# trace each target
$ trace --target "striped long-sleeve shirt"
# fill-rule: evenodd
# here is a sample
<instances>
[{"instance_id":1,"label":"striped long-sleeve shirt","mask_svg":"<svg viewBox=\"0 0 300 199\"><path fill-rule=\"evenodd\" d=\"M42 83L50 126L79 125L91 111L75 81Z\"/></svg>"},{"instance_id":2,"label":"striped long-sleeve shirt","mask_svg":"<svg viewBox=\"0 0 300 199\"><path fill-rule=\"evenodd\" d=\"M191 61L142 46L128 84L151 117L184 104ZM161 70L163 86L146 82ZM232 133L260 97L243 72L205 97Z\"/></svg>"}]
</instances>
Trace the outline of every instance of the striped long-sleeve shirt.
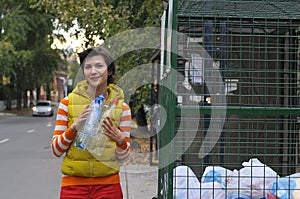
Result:
<instances>
[{"instance_id":1,"label":"striped long-sleeve shirt","mask_svg":"<svg viewBox=\"0 0 300 199\"><path fill-rule=\"evenodd\" d=\"M67 150L72 143L76 136L76 133L71 132L67 127L68 125L68 97L62 99L59 105L57 113L56 124L52 141L51 145L53 154L58 157L62 156ZM119 128L126 138L125 137L126 142L122 146L118 146L116 151L118 160L121 162L125 162L128 158L130 149L130 138L131 118L131 114L129 106L124 102L122 108L123 110L121 116Z\"/></svg>"},{"instance_id":2,"label":"striped long-sleeve shirt","mask_svg":"<svg viewBox=\"0 0 300 199\"><path fill-rule=\"evenodd\" d=\"M60 102L57 112L56 123L51 143L52 153L57 157L61 157L68 149L73 142L75 138L77 133L72 132L68 126L68 105L69 101L67 96ZM125 103L123 103L121 116L119 126L120 131L125 135L125 143L121 146L117 146L116 151L116 156L120 163L124 163L129 159L130 147L130 140L131 118L131 112L129 106ZM64 179L61 186L68 185L76 185L77 180L70 182L64 183ZM93 180L92 180L90 184L93 184Z\"/></svg>"}]
</instances>

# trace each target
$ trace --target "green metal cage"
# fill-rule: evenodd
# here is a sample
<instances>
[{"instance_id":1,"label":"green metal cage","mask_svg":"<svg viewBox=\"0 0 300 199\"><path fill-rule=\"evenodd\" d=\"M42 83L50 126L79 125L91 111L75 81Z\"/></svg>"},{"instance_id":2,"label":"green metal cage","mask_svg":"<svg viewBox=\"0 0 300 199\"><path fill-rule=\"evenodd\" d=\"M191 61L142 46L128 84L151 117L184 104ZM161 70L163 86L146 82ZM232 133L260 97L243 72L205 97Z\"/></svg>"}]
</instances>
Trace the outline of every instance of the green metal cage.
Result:
<instances>
[{"instance_id":1,"label":"green metal cage","mask_svg":"<svg viewBox=\"0 0 300 199\"><path fill-rule=\"evenodd\" d=\"M273 184L279 181L281 177L288 176L295 174L299 171L299 132L300 100L300 2L290 0L266 0L262 1L254 0L170 0L162 16L161 66L159 73L159 102L167 114L161 114L160 120L164 122L158 135L159 151L159 167L158 198L175 198L176 192L183 192L187 194L181 198L192 198L189 189L199 189L200 194L206 190L201 186L197 187L189 187L189 177L188 172L178 174L175 169L184 166L192 171L201 185L205 169L218 166L231 171L243 169L242 162L247 162L251 159L257 159L264 164L263 170L271 169L278 175ZM250 181L260 178L260 182L268 181L268 174L256 176L256 172L262 168L251 167ZM265 198L274 190L263 183L254 191L260 191ZM232 192L223 183L224 198L229 198ZM236 198L244 193L243 186L237 186ZM177 180L181 178L186 180L185 188L179 187ZM247 192L250 198L257 198L252 195L255 188L251 187ZM246 176L238 175L235 180L239 181ZM288 191L288 198L292 198L292 191ZM278 192L274 192L273 196L279 198ZM217 187L211 187L207 191L217 189ZM212 180L217 176L209 176ZM227 174L221 178L228 178ZM288 189L292 189L289 184Z\"/></svg>"}]
</instances>

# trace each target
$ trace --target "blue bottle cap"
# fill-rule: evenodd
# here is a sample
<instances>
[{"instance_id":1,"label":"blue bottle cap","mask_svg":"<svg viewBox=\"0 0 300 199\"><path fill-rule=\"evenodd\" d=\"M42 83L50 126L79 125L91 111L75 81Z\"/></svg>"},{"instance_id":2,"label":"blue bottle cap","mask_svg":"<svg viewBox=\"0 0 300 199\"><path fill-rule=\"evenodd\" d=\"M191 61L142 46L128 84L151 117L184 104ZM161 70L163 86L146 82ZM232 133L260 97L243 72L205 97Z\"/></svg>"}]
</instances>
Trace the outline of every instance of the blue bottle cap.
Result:
<instances>
[{"instance_id":1,"label":"blue bottle cap","mask_svg":"<svg viewBox=\"0 0 300 199\"><path fill-rule=\"evenodd\" d=\"M95 97L95 103L98 103L99 104L104 101L105 97L104 94L100 94L96 99Z\"/></svg>"}]
</instances>

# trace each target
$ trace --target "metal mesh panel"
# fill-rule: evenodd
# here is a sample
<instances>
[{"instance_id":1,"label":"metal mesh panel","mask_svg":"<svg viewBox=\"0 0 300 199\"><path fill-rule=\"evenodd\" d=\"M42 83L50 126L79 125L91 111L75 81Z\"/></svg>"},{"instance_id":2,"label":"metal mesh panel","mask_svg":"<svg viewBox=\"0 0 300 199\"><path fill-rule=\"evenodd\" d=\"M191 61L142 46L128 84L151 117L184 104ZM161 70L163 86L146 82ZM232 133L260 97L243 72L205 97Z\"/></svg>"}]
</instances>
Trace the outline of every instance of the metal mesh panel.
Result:
<instances>
[{"instance_id":1,"label":"metal mesh panel","mask_svg":"<svg viewBox=\"0 0 300 199\"><path fill-rule=\"evenodd\" d=\"M290 1L278 0L273 0L271 1L265 0L264 1L258 0L203 0L178 0L178 15L181 17L187 17L185 16L194 17L210 17L214 18L218 17L227 18L243 18L282 19L299 19L300 17L299 11L300 7L299 2L291 0Z\"/></svg>"},{"instance_id":2,"label":"metal mesh panel","mask_svg":"<svg viewBox=\"0 0 300 199\"><path fill-rule=\"evenodd\" d=\"M235 194L236 198L246 193L251 198L259 198L255 192L259 192L263 198L274 191L273 187L265 182L279 183L282 177L298 173L299 128L298 124L299 108L299 82L300 4L292 1L202 1L184 0L175 5L175 12L176 30L181 33L171 42L176 42L177 58L171 65L179 72L175 80L177 100L171 108L169 99L165 97L160 98L168 110L175 110L175 116L167 119L175 121L166 124L173 125L174 132L163 131L161 133L174 139L173 149L169 155L174 157L175 163L167 168L170 175L170 169L180 168L180 166L189 166L184 172L172 172L168 180L169 186L158 186L161 192L167 191L177 193L182 187L176 180L184 179L187 185L181 192L186 194L184 198L192 198L193 191L188 194L190 190L217 194L217 189L222 190L225 198ZM252 187L244 187L240 184L229 188L225 181L220 186L214 181L213 187L202 187L201 181L205 170L211 166L219 166L229 171L246 169L241 165L251 159L258 159L264 166L252 165L249 176L227 174L222 173L224 179L229 179L231 175L235 176L232 181L260 183ZM199 187L193 187L186 182L194 178L189 178L188 169L192 171L200 183ZM274 179L261 171L272 169L278 176ZM286 188L287 198L292 198L292 188L289 183ZM166 172L165 168L160 170L160 183L166 183L162 177ZM217 72L221 78L221 85L215 77ZM213 174L210 179L218 179ZM221 96L225 97L225 107L224 100L220 100ZM167 77L161 81L170 81ZM279 198L279 192L273 194ZM162 193L160 198L167 198ZM160 161L165 158L162 153ZM220 132L216 131L221 127Z\"/></svg>"}]
</instances>

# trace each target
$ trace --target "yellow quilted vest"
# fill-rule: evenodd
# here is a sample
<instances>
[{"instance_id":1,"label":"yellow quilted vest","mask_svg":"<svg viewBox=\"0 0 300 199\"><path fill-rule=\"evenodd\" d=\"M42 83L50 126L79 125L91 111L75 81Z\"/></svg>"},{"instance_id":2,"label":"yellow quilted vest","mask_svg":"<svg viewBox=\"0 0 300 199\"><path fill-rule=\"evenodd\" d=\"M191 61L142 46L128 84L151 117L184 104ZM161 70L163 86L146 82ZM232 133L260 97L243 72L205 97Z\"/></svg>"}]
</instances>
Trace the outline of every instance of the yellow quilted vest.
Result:
<instances>
[{"instance_id":1,"label":"yellow quilted vest","mask_svg":"<svg viewBox=\"0 0 300 199\"><path fill-rule=\"evenodd\" d=\"M67 151L62 164L62 173L66 175L78 176L85 177L102 177L111 175L119 172L119 165L118 161L116 157L116 142L111 140L106 143L106 144L100 160L100 161L91 155L87 150L83 150L78 148L72 143L70 147ZM76 121L79 116L85 107L93 101L87 96L86 89L89 83L85 80L78 83L76 87L68 96L69 101L68 110L68 117L69 119L68 126L71 126L74 121ZM116 126L119 126L120 118L122 111L122 105L124 101L124 95L122 89L117 86L111 83L108 87L108 99L105 100L105 104L110 103L115 99L118 99L118 103L113 112L111 117L114 122Z\"/></svg>"}]
</instances>

